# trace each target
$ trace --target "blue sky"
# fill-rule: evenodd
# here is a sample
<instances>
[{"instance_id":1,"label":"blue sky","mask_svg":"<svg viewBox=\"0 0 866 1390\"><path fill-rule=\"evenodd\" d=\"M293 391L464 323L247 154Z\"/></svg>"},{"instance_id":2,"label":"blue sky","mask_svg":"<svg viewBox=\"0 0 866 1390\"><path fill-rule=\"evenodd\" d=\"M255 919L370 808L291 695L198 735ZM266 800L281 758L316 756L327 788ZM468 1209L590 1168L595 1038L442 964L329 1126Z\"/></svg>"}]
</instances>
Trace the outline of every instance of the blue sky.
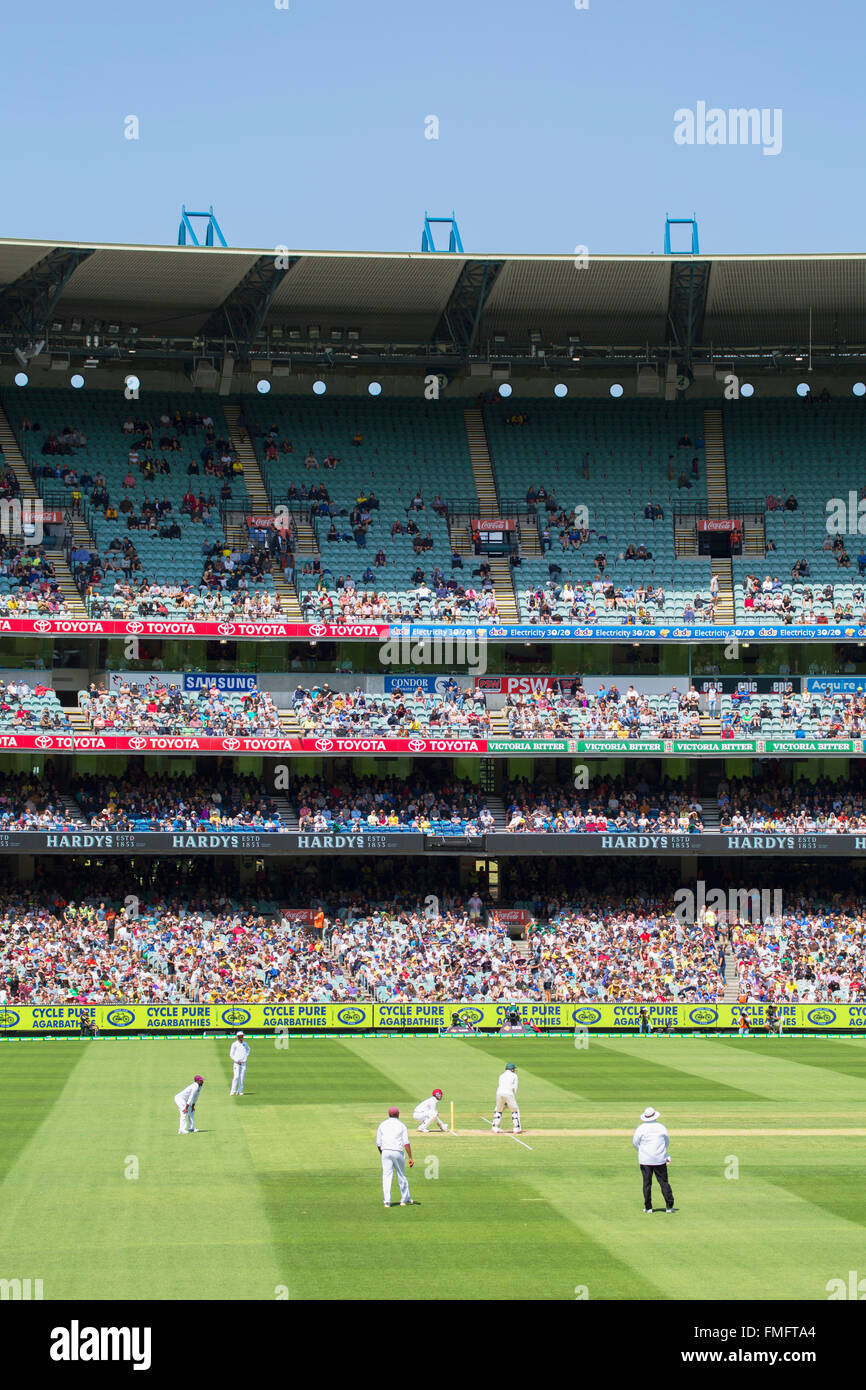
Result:
<instances>
[{"instance_id":1,"label":"blue sky","mask_svg":"<svg viewBox=\"0 0 866 1390\"><path fill-rule=\"evenodd\" d=\"M866 8L835 0L787 3L590 0L588 10L575 10L574 0L289 0L289 10L276 10L274 0L43 1L5 10L0 104L3 236L168 244L176 242L180 208L214 206L230 246L352 250L419 250L423 213L456 214L467 252L569 252L584 244L592 254L661 252L665 214L698 217L702 252L852 252L862 248L866 213L862 168ZM754 146L676 145L674 111L709 106L782 109L782 150L775 157ZM438 117L439 139L425 139L425 117ZM125 139L124 120L138 117L139 140Z\"/></svg>"}]
</instances>

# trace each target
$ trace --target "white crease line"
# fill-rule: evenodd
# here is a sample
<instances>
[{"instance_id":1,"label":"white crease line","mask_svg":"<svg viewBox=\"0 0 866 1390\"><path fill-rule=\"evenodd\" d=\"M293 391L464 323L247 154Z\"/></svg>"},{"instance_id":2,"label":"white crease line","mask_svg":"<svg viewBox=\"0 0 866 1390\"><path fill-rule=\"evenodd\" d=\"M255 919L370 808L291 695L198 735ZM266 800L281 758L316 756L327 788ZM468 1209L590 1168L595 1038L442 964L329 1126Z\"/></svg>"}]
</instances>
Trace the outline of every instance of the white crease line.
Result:
<instances>
[{"instance_id":1,"label":"white crease line","mask_svg":"<svg viewBox=\"0 0 866 1390\"><path fill-rule=\"evenodd\" d=\"M513 1134L509 1134L508 1131L499 1131L505 1133L516 1142L531 1151L533 1151L531 1146L530 1146ZM493 1128L492 1127L492 1122L482 1115L478 1116Z\"/></svg>"}]
</instances>

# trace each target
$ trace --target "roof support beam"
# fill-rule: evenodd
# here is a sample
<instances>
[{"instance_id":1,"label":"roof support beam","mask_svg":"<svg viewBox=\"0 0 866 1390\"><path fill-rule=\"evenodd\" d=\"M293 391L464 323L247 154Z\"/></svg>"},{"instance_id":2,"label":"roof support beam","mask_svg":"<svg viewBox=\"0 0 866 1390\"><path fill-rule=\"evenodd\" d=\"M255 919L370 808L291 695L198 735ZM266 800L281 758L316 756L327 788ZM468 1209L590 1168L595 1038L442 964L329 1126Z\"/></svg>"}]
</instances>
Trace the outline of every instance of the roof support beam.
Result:
<instances>
[{"instance_id":1,"label":"roof support beam","mask_svg":"<svg viewBox=\"0 0 866 1390\"><path fill-rule=\"evenodd\" d=\"M201 337L224 337L233 343L236 356L240 359L250 356L254 350L256 338L263 328L276 291L285 276L291 271L301 258L277 247L277 254L260 257L252 268L235 287L199 332Z\"/></svg>"},{"instance_id":2,"label":"roof support beam","mask_svg":"<svg viewBox=\"0 0 866 1390\"><path fill-rule=\"evenodd\" d=\"M710 261L689 260L674 262L671 267L668 312L668 342L680 357L684 365L689 366L692 351L701 341L710 273Z\"/></svg>"},{"instance_id":3,"label":"roof support beam","mask_svg":"<svg viewBox=\"0 0 866 1390\"><path fill-rule=\"evenodd\" d=\"M472 259L465 261L434 333L432 341L452 341L461 352L467 355L472 352L477 339L481 319L487 300L504 263L502 260L480 260Z\"/></svg>"},{"instance_id":4,"label":"roof support beam","mask_svg":"<svg viewBox=\"0 0 866 1390\"><path fill-rule=\"evenodd\" d=\"M22 341L33 342L44 336L49 322L62 293L77 267L93 253L93 249L77 249L57 248L0 291L0 331Z\"/></svg>"}]
</instances>

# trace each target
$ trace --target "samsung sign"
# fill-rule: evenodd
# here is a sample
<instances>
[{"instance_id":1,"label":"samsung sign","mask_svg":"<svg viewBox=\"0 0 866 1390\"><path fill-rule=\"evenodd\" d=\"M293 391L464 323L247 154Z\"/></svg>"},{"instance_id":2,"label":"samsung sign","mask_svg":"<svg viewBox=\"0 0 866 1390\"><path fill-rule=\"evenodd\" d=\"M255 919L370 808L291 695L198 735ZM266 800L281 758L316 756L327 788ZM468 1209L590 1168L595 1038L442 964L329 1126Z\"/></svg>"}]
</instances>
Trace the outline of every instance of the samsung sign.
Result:
<instances>
[{"instance_id":1,"label":"samsung sign","mask_svg":"<svg viewBox=\"0 0 866 1390\"><path fill-rule=\"evenodd\" d=\"M256 675L233 674L214 674L197 672L183 675L183 689L191 691L214 687L219 690L234 691L253 691L257 689L257 679Z\"/></svg>"}]
</instances>

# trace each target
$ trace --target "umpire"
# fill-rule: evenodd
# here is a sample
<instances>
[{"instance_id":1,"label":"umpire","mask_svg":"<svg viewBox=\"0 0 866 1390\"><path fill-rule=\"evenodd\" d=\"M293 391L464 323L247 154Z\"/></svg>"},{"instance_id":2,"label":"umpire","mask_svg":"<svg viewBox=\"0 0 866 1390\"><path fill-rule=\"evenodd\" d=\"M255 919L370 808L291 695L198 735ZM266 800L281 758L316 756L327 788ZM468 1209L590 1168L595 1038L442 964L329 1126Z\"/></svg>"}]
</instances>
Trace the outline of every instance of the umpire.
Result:
<instances>
[{"instance_id":1,"label":"umpire","mask_svg":"<svg viewBox=\"0 0 866 1390\"><path fill-rule=\"evenodd\" d=\"M642 1176L645 1214L652 1214L652 1182L654 1174L658 1182L666 1205L666 1215L674 1212L674 1198L667 1174L667 1165L671 1161L668 1154L669 1134L664 1125L660 1123L660 1114L649 1106L641 1116L633 1137L633 1146L637 1150Z\"/></svg>"}]
</instances>

